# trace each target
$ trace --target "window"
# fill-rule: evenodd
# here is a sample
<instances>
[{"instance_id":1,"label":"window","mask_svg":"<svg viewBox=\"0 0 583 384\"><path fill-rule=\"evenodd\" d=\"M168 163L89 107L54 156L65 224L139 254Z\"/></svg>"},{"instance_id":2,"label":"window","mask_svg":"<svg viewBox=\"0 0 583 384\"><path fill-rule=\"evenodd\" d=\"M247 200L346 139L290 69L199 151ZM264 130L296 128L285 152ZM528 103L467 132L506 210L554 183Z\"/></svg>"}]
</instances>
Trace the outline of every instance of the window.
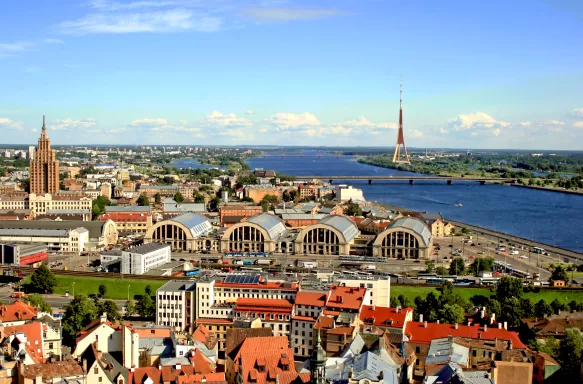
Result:
<instances>
[{"instance_id":1,"label":"window","mask_svg":"<svg viewBox=\"0 0 583 384\"><path fill-rule=\"evenodd\" d=\"M99 371L98 367L94 367L94 374L98 374L99 372Z\"/></svg>"},{"instance_id":2,"label":"window","mask_svg":"<svg viewBox=\"0 0 583 384\"><path fill-rule=\"evenodd\" d=\"M98 383L99 381L101 384L102 380L102 378L101 375L98 379Z\"/></svg>"},{"instance_id":3,"label":"window","mask_svg":"<svg viewBox=\"0 0 583 384\"><path fill-rule=\"evenodd\" d=\"M420 353L420 348L421 347L417 346L415 351L417 355L418 354Z\"/></svg>"},{"instance_id":4,"label":"window","mask_svg":"<svg viewBox=\"0 0 583 384\"><path fill-rule=\"evenodd\" d=\"M51 341L48 346L50 348L48 349L53 349L53 344Z\"/></svg>"},{"instance_id":5,"label":"window","mask_svg":"<svg viewBox=\"0 0 583 384\"><path fill-rule=\"evenodd\" d=\"M476 357L477 355L477 351L475 350L474 349L472 353L473 357Z\"/></svg>"}]
</instances>

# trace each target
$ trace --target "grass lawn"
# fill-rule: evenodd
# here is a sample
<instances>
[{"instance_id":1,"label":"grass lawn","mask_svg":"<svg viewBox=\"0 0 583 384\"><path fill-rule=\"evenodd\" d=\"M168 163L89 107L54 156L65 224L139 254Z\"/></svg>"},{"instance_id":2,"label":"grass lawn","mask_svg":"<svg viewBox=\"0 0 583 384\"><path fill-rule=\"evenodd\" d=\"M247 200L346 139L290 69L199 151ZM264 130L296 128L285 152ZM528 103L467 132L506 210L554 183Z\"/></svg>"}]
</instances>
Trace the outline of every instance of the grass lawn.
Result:
<instances>
[{"instance_id":1,"label":"grass lawn","mask_svg":"<svg viewBox=\"0 0 583 384\"><path fill-rule=\"evenodd\" d=\"M529 298L534 303L542 299L549 303L553 301L556 298L562 302L567 303L573 300L579 302L583 302L583 291L569 291L547 290L542 290L538 293L531 292L525 293L525 297ZM420 296L425 297L428 293L432 291L437 295L439 295L438 286L391 286L391 295L396 297L402 294L413 302L416 296ZM469 288L455 287L454 291L459 294L467 300L468 300L475 295L482 295L488 297L495 294L495 288Z\"/></svg>"},{"instance_id":2,"label":"grass lawn","mask_svg":"<svg viewBox=\"0 0 583 384\"><path fill-rule=\"evenodd\" d=\"M150 285L153 293L161 286L165 283L165 281L153 280L119 279L90 277L67 276L56 275L57 285L54 292L56 294L64 294L68 289L71 295L73 293L72 284L75 281L74 294L83 294L87 296L90 294L99 294L98 287L102 284L107 287L105 298L114 299L127 299L128 295L128 284L129 286L130 297L143 294L147 285ZM22 282L26 285L29 281L30 277L28 277Z\"/></svg>"}]
</instances>

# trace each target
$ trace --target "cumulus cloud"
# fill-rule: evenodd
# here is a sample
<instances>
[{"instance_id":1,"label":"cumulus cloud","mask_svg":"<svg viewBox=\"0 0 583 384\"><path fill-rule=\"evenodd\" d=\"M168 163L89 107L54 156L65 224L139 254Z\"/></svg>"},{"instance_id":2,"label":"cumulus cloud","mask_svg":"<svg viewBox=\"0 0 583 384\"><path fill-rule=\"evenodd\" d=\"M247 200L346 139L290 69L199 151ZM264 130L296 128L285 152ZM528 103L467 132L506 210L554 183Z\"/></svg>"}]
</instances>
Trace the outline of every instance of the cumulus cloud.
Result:
<instances>
[{"instance_id":1,"label":"cumulus cloud","mask_svg":"<svg viewBox=\"0 0 583 384\"><path fill-rule=\"evenodd\" d=\"M309 20L322 19L334 16L347 14L345 12L333 9L303 9L281 8L266 8L259 7L255 8L247 8L243 11L246 16L261 22L283 22L301 20Z\"/></svg>"},{"instance_id":2,"label":"cumulus cloud","mask_svg":"<svg viewBox=\"0 0 583 384\"><path fill-rule=\"evenodd\" d=\"M89 14L77 20L65 21L59 24L60 33L78 35L103 33L110 34L138 33L143 32L176 32L188 30L192 30L202 32L211 32L219 30L221 26L221 18L201 15L197 15L190 10L184 9L170 9L148 12L122 13L95 13Z\"/></svg>"},{"instance_id":3,"label":"cumulus cloud","mask_svg":"<svg viewBox=\"0 0 583 384\"><path fill-rule=\"evenodd\" d=\"M23 130L23 123L19 121L14 121L7 118L0 118L0 129L21 130Z\"/></svg>"},{"instance_id":4,"label":"cumulus cloud","mask_svg":"<svg viewBox=\"0 0 583 384\"><path fill-rule=\"evenodd\" d=\"M297 114L293 113L277 113L264 120L266 123L271 126L273 131L279 131L300 130L308 128L318 127L323 124L318 120L316 116L308 112L307 112Z\"/></svg>"},{"instance_id":5,"label":"cumulus cloud","mask_svg":"<svg viewBox=\"0 0 583 384\"><path fill-rule=\"evenodd\" d=\"M386 130L394 130L398 129L398 124L393 122L386 122L376 123L369 120L363 116L362 116L357 119L344 121L338 125L350 130L355 133L367 133L373 135L377 135L382 133Z\"/></svg>"},{"instance_id":6,"label":"cumulus cloud","mask_svg":"<svg viewBox=\"0 0 583 384\"><path fill-rule=\"evenodd\" d=\"M446 130L451 131L467 131L474 135L481 133L490 133L495 136L499 136L502 132L502 128L506 128L510 126L510 123L496 120L491 116L483 112L475 112L477 113L461 114L449 121Z\"/></svg>"},{"instance_id":7,"label":"cumulus cloud","mask_svg":"<svg viewBox=\"0 0 583 384\"><path fill-rule=\"evenodd\" d=\"M84 130L90 129L96 126L97 124L96 120L92 118L88 118L80 120L66 119L58 119L53 122L53 124L49 125L49 129L54 130L67 130L71 129Z\"/></svg>"},{"instance_id":8,"label":"cumulus cloud","mask_svg":"<svg viewBox=\"0 0 583 384\"><path fill-rule=\"evenodd\" d=\"M573 123L573 127L578 128L583 128L583 121L578 121Z\"/></svg>"},{"instance_id":9,"label":"cumulus cloud","mask_svg":"<svg viewBox=\"0 0 583 384\"><path fill-rule=\"evenodd\" d=\"M206 115L206 121L211 124L216 124L217 126L226 127L239 126L239 127L252 125L250 121L244 118L236 116L236 114L232 113L224 114L220 112L215 110L210 113L211 114Z\"/></svg>"},{"instance_id":10,"label":"cumulus cloud","mask_svg":"<svg viewBox=\"0 0 583 384\"><path fill-rule=\"evenodd\" d=\"M576 117L578 118L583 117L583 108L578 108L571 110L570 113L571 116Z\"/></svg>"}]
</instances>

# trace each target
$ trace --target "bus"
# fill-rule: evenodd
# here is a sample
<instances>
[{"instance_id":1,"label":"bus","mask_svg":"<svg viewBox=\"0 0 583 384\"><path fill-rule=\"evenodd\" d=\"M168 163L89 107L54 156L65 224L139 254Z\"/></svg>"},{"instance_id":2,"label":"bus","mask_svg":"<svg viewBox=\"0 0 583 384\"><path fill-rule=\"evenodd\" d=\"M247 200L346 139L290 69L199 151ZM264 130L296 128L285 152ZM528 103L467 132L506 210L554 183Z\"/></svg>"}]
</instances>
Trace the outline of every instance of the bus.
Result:
<instances>
[{"instance_id":1,"label":"bus","mask_svg":"<svg viewBox=\"0 0 583 384\"><path fill-rule=\"evenodd\" d=\"M418 280L422 280L435 279L439 278L439 275L435 273L419 273L417 277Z\"/></svg>"},{"instance_id":2,"label":"bus","mask_svg":"<svg viewBox=\"0 0 583 384\"><path fill-rule=\"evenodd\" d=\"M481 285L490 286L498 284L499 278L480 278L480 280L479 280Z\"/></svg>"},{"instance_id":3,"label":"bus","mask_svg":"<svg viewBox=\"0 0 583 384\"><path fill-rule=\"evenodd\" d=\"M515 269L512 273L514 276L525 279L531 279L532 277L530 273L523 271Z\"/></svg>"},{"instance_id":4,"label":"bus","mask_svg":"<svg viewBox=\"0 0 583 384\"><path fill-rule=\"evenodd\" d=\"M532 247L532 252L536 254L545 254L546 252L546 250L542 248L538 247Z\"/></svg>"}]
</instances>

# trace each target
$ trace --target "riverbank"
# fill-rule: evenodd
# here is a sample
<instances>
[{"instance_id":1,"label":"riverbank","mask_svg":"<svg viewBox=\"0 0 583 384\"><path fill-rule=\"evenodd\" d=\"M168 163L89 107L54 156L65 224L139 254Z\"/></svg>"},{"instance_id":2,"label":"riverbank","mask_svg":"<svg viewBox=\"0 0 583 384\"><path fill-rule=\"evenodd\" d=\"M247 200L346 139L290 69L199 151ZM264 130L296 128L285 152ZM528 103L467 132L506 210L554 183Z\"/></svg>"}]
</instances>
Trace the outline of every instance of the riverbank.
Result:
<instances>
[{"instance_id":1,"label":"riverbank","mask_svg":"<svg viewBox=\"0 0 583 384\"><path fill-rule=\"evenodd\" d=\"M557 187L544 187L531 185L517 184L510 184L511 186L525 188L534 189L538 190L555 192L559 193L572 194L576 195L583 196L583 191L576 190L572 190L560 189Z\"/></svg>"}]
</instances>

